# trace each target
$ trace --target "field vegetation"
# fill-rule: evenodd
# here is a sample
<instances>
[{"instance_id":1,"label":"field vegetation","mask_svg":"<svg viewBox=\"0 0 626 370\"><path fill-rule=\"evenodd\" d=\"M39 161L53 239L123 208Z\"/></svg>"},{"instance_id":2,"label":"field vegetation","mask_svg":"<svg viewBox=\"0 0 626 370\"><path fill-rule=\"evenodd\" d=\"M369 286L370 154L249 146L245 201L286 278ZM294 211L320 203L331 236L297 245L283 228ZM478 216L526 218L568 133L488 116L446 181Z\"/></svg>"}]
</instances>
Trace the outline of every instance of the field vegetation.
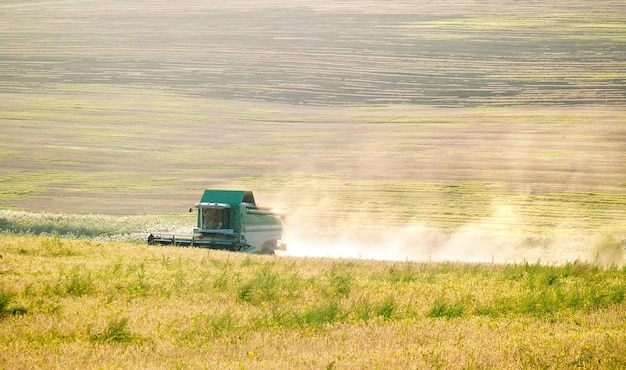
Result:
<instances>
[{"instance_id":1,"label":"field vegetation","mask_svg":"<svg viewBox=\"0 0 626 370\"><path fill-rule=\"evenodd\" d=\"M5 234L0 238L2 259L0 294L0 365L4 368L61 368L70 365L83 368L407 368L619 368L626 365L626 334L623 330L626 287L626 268L606 268L578 261L552 266L526 262L511 264L472 264L457 262L428 263L256 256L190 248L155 247L136 243L69 239L56 236L22 236Z\"/></svg>"},{"instance_id":2,"label":"field vegetation","mask_svg":"<svg viewBox=\"0 0 626 370\"><path fill-rule=\"evenodd\" d=\"M626 238L626 8L615 0L506 1L353 1L136 1L108 0L44 1L11 0L0 3L0 172L0 368L290 368L626 368L624 247ZM151 232L190 233L196 219L188 211L206 188L252 190L259 204L285 209L287 253L275 256L251 256L204 250L150 247L144 241Z\"/></svg>"}]
</instances>

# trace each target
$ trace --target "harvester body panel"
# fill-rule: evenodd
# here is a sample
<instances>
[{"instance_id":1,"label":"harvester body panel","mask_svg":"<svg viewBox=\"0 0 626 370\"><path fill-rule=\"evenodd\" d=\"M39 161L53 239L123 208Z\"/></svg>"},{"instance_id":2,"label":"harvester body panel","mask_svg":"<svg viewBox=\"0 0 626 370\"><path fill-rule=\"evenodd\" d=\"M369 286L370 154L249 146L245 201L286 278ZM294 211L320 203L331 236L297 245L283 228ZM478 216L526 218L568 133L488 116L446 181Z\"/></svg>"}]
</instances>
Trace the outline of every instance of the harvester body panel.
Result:
<instances>
[{"instance_id":1,"label":"harvester body panel","mask_svg":"<svg viewBox=\"0 0 626 370\"><path fill-rule=\"evenodd\" d=\"M246 191L216 190L205 190L200 202L195 205L197 212L197 227L193 229L194 235L190 237L150 235L148 239L149 244L192 246L255 253L272 254L277 249L285 250L285 245L280 242L282 235L282 220L287 215L283 212L274 211L268 208L257 207L252 192Z\"/></svg>"}]
</instances>

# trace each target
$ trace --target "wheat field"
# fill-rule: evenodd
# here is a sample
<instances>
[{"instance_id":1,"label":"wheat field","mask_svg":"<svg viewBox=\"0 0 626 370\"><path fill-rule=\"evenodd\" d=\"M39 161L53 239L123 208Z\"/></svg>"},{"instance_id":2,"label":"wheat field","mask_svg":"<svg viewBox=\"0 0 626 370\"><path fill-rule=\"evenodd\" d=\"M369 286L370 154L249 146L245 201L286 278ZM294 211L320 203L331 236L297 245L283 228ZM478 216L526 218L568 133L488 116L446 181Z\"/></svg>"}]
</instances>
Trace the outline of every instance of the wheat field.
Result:
<instances>
[{"instance_id":1,"label":"wheat field","mask_svg":"<svg viewBox=\"0 0 626 370\"><path fill-rule=\"evenodd\" d=\"M192 248L157 247L134 243L7 235L0 237L2 260L0 295L0 367L10 369L55 368L229 368L263 369L314 368L621 368L626 364L626 334L623 329L626 269L608 268L577 262L555 267L537 264L473 264L457 262L421 263L346 259L257 256Z\"/></svg>"}]
</instances>

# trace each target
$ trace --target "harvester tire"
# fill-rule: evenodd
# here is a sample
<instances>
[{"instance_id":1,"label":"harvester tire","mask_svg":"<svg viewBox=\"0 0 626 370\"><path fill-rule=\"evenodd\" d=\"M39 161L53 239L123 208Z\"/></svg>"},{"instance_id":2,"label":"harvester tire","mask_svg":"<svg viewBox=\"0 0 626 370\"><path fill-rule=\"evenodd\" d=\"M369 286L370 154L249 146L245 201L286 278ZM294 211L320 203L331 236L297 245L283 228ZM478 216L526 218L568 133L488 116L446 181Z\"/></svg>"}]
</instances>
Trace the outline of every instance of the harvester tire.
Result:
<instances>
[{"instance_id":1,"label":"harvester tire","mask_svg":"<svg viewBox=\"0 0 626 370\"><path fill-rule=\"evenodd\" d=\"M270 240L272 241L267 241L262 245L260 253L261 254L275 255L275 249L277 245L277 241L275 240Z\"/></svg>"}]
</instances>

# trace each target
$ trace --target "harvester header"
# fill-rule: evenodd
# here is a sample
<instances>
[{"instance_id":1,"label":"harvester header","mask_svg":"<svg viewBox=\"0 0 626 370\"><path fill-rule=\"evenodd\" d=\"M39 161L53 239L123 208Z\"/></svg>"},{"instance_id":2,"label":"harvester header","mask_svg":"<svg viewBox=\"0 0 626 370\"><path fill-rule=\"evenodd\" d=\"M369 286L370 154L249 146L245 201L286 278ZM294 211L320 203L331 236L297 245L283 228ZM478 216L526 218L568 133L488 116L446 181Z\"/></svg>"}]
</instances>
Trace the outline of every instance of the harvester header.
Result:
<instances>
[{"instance_id":1,"label":"harvester header","mask_svg":"<svg viewBox=\"0 0 626 370\"><path fill-rule=\"evenodd\" d=\"M214 190L205 190L199 203L194 204L197 211L197 227L193 229L193 235L189 237L184 237L172 235L151 235L147 238L149 244L188 246L266 254L273 254L275 250L285 250L286 246L280 241L282 234L282 220L286 217L286 213L273 210L269 208L257 206L252 191Z\"/></svg>"}]
</instances>

